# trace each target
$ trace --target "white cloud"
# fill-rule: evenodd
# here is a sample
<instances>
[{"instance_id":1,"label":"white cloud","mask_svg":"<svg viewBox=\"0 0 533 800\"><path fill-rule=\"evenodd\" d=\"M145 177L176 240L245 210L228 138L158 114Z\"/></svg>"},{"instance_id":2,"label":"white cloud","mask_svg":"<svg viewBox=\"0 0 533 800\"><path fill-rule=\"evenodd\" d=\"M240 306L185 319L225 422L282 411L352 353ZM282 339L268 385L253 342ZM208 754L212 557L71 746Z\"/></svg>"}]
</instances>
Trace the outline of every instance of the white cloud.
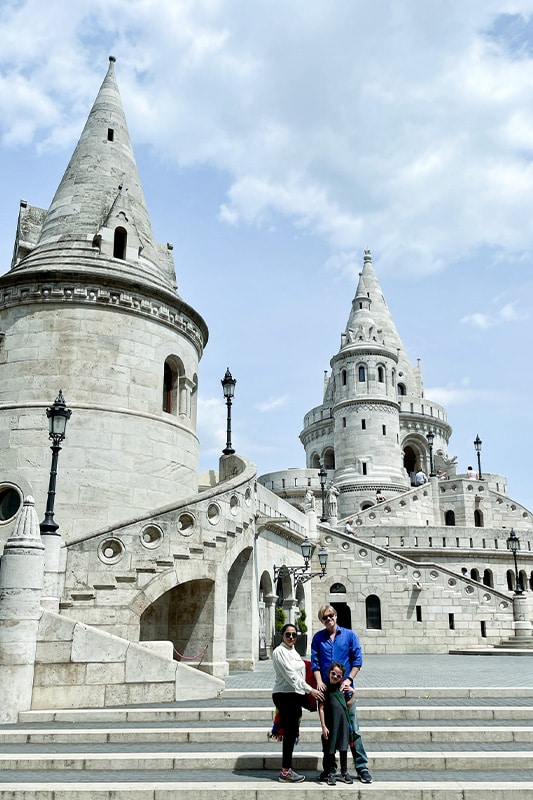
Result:
<instances>
[{"instance_id":1,"label":"white cloud","mask_svg":"<svg viewBox=\"0 0 533 800\"><path fill-rule=\"evenodd\" d=\"M220 219L233 225L272 225L277 214L323 239L335 254L378 244L385 268L415 273L439 269L480 247L503 248L511 256L532 248L528 211L533 202L531 91L533 87L532 53L522 46L518 58L512 44L532 13L532 0L469 2L450 0L442 14L431 4L363 3L312 4L289 0L280 10L263 0L250 5L241 0L136 0L93 0L92 4L50 0L45 9L34 0L3 5L0 15L0 97L3 109L0 130L4 142L14 146L33 138L42 147L64 146L76 129L65 122L88 107L110 51L118 57L117 71L136 143L143 139L158 148L166 159L181 165L210 164L228 176L227 198L220 206ZM514 14L512 27L498 24L504 12Z\"/></svg>"},{"instance_id":2,"label":"white cloud","mask_svg":"<svg viewBox=\"0 0 533 800\"><path fill-rule=\"evenodd\" d=\"M425 390L425 396L445 407L449 406L468 405L488 400L490 393L486 391L470 388L463 386L452 386L443 387L432 387Z\"/></svg>"},{"instance_id":3,"label":"white cloud","mask_svg":"<svg viewBox=\"0 0 533 800\"><path fill-rule=\"evenodd\" d=\"M487 313L477 312L464 316L461 320L462 323L484 330L501 324L520 321L528 318L528 315L517 312L514 303L507 303L498 309L493 313Z\"/></svg>"},{"instance_id":4,"label":"white cloud","mask_svg":"<svg viewBox=\"0 0 533 800\"><path fill-rule=\"evenodd\" d=\"M267 400L256 405L257 410L263 413L272 411L286 406L289 400L289 395L285 395L277 397L271 398Z\"/></svg>"},{"instance_id":5,"label":"white cloud","mask_svg":"<svg viewBox=\"0 0 533 800\"><path fill-rule=\"evenodd\" d=\"M213 455L220 454L226 443L226 409L224 403L218 398L204 398L200 395L198 399L198 419L197 432L202 444L202 448L206 454Z\"/></svg>"}]
</instances>

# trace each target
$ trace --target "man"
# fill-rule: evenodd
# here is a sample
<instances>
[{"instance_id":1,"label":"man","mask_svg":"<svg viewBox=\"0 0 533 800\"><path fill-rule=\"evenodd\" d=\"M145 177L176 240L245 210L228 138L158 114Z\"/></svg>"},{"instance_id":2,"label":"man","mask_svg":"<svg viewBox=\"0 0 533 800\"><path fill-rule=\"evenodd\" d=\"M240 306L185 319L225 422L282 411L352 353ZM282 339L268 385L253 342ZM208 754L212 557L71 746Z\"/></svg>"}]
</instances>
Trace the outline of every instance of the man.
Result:
<instances>
[{"instance_id":1,"label":"man","mask_svg":"<svg viewBox=\"0 0 533 800\"><path fill-rule=\"evenodd\" d=\"M362 652L359 640L354 631L338 626L336 612L329 604L319 609L318 616L325 628L313 636L311 648L311 665L317 684L318 689L325 692L329 679L329 671L332 663L336 661L342 664L345 668L346 677L342 685L343 689L351 689L353 681L362 666ZM355 734L355 766L359 780L363 783L372 783L372 777L368 769L368 759L359 729L355 701L349 709Z\"/></svg>"},{"instance_id":2,"label":"man","mask_svg":"<svg viewBox=\"0 0 533 800\"><path fill-rule=\"evenodd\" d=\"M420 467L415 476L415 486L419 486L424 485L427 481L428 480L426 475L422 468Z\"/></svg>"}]
</instances>

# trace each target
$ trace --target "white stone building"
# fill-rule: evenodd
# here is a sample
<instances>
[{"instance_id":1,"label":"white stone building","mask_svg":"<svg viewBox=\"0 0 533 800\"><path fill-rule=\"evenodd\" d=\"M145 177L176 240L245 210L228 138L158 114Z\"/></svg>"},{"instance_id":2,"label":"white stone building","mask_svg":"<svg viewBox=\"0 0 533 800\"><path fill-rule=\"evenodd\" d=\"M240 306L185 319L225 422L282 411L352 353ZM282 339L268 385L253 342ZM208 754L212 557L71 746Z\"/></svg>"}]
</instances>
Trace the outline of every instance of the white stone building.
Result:
<instances>
[{"instance_id":1,"label":"white stone building","mask_svg":"<svg viewBox=\"0 0 533 800\"><path fill-rule=\"evenodd\" d=\"M368 251L338 354L333 357L322 403L306 414L302 435L307 467L258 477L257 468L240 455L222 456L215 485L199 490L196 408L202 352L209 334L205 321L177 292L171 246L154 240L114 72L113 58L75 150L48 211L21 202L12 266L0 279L0 649L0 712L4 721L14 720L22 708L107 705L217 695L229 668L250 668L271 649L276 605L293 621L304 607L313 626L316 608L326 600L338 607L340 619L360 632L367 652L446 652L452 648L494 645L518 632L531 639L527 600L533 586L530 512L507 497L505 477L485 474L477 481L458 474L447 450L451 430L443 407L424 398L420 368L411 366L385 303ZM51 388L63 390L71 415L55 508L60 531L38 532L49 489L50 455L42 440ZM327 577L301 581L292 572L274 575L274 565L303 565L300 546L307 537L313 545L312 570L318 572L318 546L328 549ZM513 611L514 574L504 540L513 526L520 536L523 598ZM415 470L431 471L427 434L433 434L434 465L449 478L412 486ZM325 466L328 490L333 488L327 521L320 522L322 491L317 470ZM353 517L354 534L343 532L346 518Z\"/></svg>"}]
</instances>

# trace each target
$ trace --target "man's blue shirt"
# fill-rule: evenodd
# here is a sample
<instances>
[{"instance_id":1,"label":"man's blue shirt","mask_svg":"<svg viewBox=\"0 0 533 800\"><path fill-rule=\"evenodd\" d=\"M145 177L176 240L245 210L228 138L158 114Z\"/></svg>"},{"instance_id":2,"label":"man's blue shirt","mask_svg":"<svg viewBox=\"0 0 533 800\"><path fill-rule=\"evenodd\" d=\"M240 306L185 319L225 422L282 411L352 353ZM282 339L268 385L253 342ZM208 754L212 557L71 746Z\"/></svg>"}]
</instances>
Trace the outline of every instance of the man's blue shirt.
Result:
<instances>
[{"instance_id":1,"label":"man's blue shirt","mask_svg":"<svg viewBox=\"0 0 533 800\"><path fill-rule=\"evenodd\" d=\"M329 684L329 670L333 662L337 661L345 667L347 677L353 666L362 666L362 649L357 634L351 630L337 625L336 632L334 639L330 639L330 635L325 628L319 631L313 636L311 648L311 665L313 672L319 669L324 683Z\"/></svg>"}]
</instances>

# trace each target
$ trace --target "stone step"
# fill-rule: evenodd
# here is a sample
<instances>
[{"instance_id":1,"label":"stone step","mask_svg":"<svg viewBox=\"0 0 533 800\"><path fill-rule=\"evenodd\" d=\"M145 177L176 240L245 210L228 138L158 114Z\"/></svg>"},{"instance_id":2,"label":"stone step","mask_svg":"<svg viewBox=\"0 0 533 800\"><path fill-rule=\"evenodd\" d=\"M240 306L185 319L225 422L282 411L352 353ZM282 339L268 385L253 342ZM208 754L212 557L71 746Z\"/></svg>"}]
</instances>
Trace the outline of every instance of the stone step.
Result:
<instances>
[{"instance_id":1,"label":"stone step","mask_svg":"<svg viewBox=\"0 0 533 800\"><path fill-rule=\"evenodd\" d=\"M273 709L271 705L252 707L216 706L189 707L139 708L78 709L31 711L20 713L21 724L54 723L144 723L157 722L168 723L203 722L207 724L219 721L248 721L255 722L273 720ZM365 721L412 720L533 720L533 705L529 706L451 705L395 705L358 705L357 711L360 724ZM317 715L304 711L304 720L317 720Z\"/></svg>"},{"instance_id":2,"label":"stone step","mask_svg":"<svg viewBox=\"0 0 533 800\"><path fill-rule=\"evenodd\" d=\"M219 743L230 746L234 743L265 744L270 730L266 727L200 727L183 729L174 727L138 727L128 726L113 730L103 730L99 728L71 728L60 730L56 728L30 729L21 728L13 731L0 730L0 745L11 748L29 745L42 748L61 745L109 746L116 745L125 746L166 744L173 745ZM439 745L444 744L478 744L482 739L483 745L512 743L519 745L533 743L533 726L456 726L450 725L434 726L377 726L367 727L362 724L361 729L365 744ZM321 739L319 726L309 727L302 726L300 730L300 744L315 744L319 749Z\"/></svg>"},{"instance_id":3,"label":"stone step","mask_svg":"<svg viewBox=\"0 0 533 800\"><path fill-rule=\"evenodd\" d=\"M483 698L515 698L523 702L528 699L533 701L533 686L529 687L518 686L514 687L505 686L485 687L366 687L356 686L356 697L358 702L362 700L387 698L392 699L431 697L432 698L458 698L470 699ZM249 702L252 692L248 689L227 689L223 692L222 700L244 698ZM265 699L271 699L272 694L271 689L258 688L252 691L254 700ZM487 651L483 651L485 656Z\"/></svg>"},{"instance_id":4,"label":"stone step","mask_svg":"<svg viewBox=\"0 0 533 800\"><path fill-rule=\"evenodd\" d=\"M198 800L199 793L206 793L208 800L271 800L272 792L296 793L296 800L323 800L333 789L315 781L322 762L318 714L303 713L300 743L294 753L294 767L307 775L307 782L289 787L277 781L281 759L281 744L267 740L273 714L270 689L227 691L219 701L186 701L174 705L76 710L38 710L22 713L18 725L0 726L0 800L171 800ZM483 689L433 688L372 689L358 693L358 713L374 779L372 786L338 784L333 790L342 796L336 800L369 800L371 791L374 800L533 800L533 689L508 687Z\"/></svg>"},{"instance_id":5,"label":"stone step","mask_svg":"<svg viewBox=\"0 0 533 800\"><path fill-rule=\"evenodd\" d=\"M206 785L194 780L180 781L119 781L111 783L106 779L93 782L77 781L51 783L33 783L25 781L16 781L0 788L0 800L198 800L199 792L206 792L210 800L269 800L273 796L285 797L288 791L295 800L325 800L334 790L336 800L395 800L485 800L491 796L500 800L531 800L533 796L533 780L519 784L505 779L492 780L490 785L481 780L446 780L437 773L425 780L411 780L403 782L385 779L369 787L356 783L352 786L337 785L333 790L310 780L290 787L277 782L277 772L265 779L218 776Z\"/></svg>"},{"instance_id":6,"label":"stone step","mask_svg":"<svg viewBox=\"0 0 533 800\"><path fill-rule=\"evenodd\" d=\"M82 753L74 751L67 753L50 753L0 754L0 776L3 771L24 772L39 770L56 773L60 771L162 771L187 772L217 770L230 771L277 770L280 763L280 748L254 752L232 748L229 752L198 751L175 754L157 751ZM449 769L466 773L470 771L490 772L494 770L516 771L533 770L531 750L509 751L497 748L493 751L457 750L430 752L416 751L376 752L368 751L370 771L383 776L388 771L445 771ZM320 771L323 756L315 751L295 751L293 766L300 771Z\"/></svg>"}]
</instances>

